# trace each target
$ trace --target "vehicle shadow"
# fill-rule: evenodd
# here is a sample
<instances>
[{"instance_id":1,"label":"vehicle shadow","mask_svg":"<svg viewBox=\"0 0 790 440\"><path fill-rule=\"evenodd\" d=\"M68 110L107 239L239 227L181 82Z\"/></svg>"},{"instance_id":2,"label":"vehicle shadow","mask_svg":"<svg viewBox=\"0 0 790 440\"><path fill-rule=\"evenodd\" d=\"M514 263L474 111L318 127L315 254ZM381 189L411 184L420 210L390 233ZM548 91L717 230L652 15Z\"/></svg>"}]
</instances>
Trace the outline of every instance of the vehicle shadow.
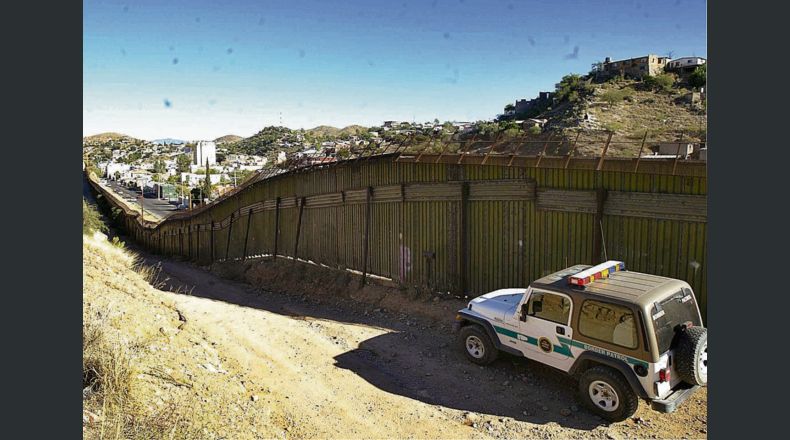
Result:
<instances>
[{"instance_id":1,"label":"vehicle shadow","mask_svg":"<svg viewBox=\"0 0 790 440\"><path fill-rule=\"evenodd\" d=\"M388 333L363 341L358 347L335 357L335 366L354 372L371 384L386 392L400 395L429 404L501 418L510 418L535 424L554 422L564 427L589 430L606 424L603 420L585 410L577 401L575 381L557 370L501 352L495 363L482 367L468 361L456 345L434 348L401 333Z\"/></svg>"}]
</instances>

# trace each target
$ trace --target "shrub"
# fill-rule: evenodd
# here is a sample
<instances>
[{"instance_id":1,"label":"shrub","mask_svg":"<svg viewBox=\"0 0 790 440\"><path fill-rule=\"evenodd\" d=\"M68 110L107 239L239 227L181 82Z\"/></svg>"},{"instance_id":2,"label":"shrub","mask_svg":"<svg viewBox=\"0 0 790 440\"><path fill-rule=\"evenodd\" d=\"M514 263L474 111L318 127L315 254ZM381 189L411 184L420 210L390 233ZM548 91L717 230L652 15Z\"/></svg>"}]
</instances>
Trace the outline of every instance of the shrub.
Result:
<instances>
[{"instance_id":1,"label":"shrub","mask_svg":"<svg viewBox=\"0 0 790 440\"><path fill-rule=\"evenodd\" d=\"M604 123L603 126L604 129L611 132L617 132L623 129L624 127L625 126L621 123L617 122L612 122L608 123Z\"/></svg>"},{"instance_id":2,"label":"shrub","mask_svg":"<svg viewBox=\"0 0 790 440\"><path fill-rule=\"evenodd\" d=\"M608 90L601 95L601 99L605 101L610 104L614 104L619 102L633 95L633 90L627 88L622 89L612 89Z\"/></svg>"},{"instance_id":3,"label":"shrub","mask_svg":"<svg viewBox=\"0 0 790 440\"><path fill-rule=\"evenodd\" d=\"M106 233L108 229L103 220L101 215L94 205L89 205L83 198L83 234L90 234L96 231Z\"/></svg>"},{"instance_id":4,"label":"shrub","mask_svg":"<svg viewBox=\"0 0 790 440\"><path fill-rule=\"evenodd\" d=\"M706 64L703 64L695 69L695 70L689 77L689 84L693 87L701 87L705 86L706 82L707 73Z\"/></svg>"},{"instance_id":5,"label":"shrub","mask_svg":"<svg viewBox=\"0 0 790 440\"><path fill-rule=\"evenodd\" d=\"M534 126L529 127L527 131L529 133L533 135L537 135L541 133L542 132L541 127L537 125L532 125Z\"/></svg>"},{"instance_id":6,"label":"shrub","mask_svg":"<svg viewBox=\"0 0 790 440\"><path fill-rule=\"evenodd\" d=\"M648 75L644 77L643 82L645 86L649 88L654 90L665 91L670 91L675 83L675 76L671 74L667 73L662 73L654 76Z\"/></svg>"}]
</instances>

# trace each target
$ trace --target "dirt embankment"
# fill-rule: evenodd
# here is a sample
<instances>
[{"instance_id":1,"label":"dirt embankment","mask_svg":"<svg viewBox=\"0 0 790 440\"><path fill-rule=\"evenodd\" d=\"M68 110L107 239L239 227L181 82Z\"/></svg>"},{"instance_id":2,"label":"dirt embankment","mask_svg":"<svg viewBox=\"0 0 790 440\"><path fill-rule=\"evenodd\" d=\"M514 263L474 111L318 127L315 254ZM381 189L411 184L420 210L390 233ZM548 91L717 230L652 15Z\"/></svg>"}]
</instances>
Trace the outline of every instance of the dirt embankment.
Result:
<instances>
[{"instance_id":1,"label":"dirt embankment","mask_svg":"<svg viewBox=\"0 0 790 440\"><path fill-rule=\"evenodd\" d=\"M400 288L385 280L370 278L368 284L361 286L361 277L350 272L330 269L310 264L283 259L262 258L248 261L244 263L237 261L214 263L209 270L220 277L246 283L269 292L290 293L299 292L300 295L308 295L313 298L336 301L340 299L350 302L369 305L376 309L387 309L408 315L445 323L451 322L455 316L454 312L464 307L468 301L452 295L435 293L414 288Z\"/></svg>"},{"instance_id":2,"label":"dirt embankment","mask_svg":"<svg viewBox=\"0 0 790 440\"><path fill-rule=\"evenodd\" d=\"M207 335L201 325L190 320L177 303L180 296L153 288L149 282L156 282L156 274L139 266L134 254L108 242L102 234L83 238L83 430L85 438L242 438L281 437L286 423L279 413L250 397L265 392L263 383L251 380L232 358Z\"/></svg>"},{"instance_id":3,"label":"dirt embankment","mask_svg":"<svg viewBox=\"0 0 790 440\"><path fill-rule=\"evenodd\" d=\"M262 260L214 265L213 274L191 264L146 256L147 264L158 265L167 279L162 289L187 291L191 294L173 296L176 306L183 311L250 380L265 387L258 402L280 416L288 437L311 438L706 438L706 390L701 391L673 414L658 414L642 403L634 419L611 425L585 411L576 399L575 383L557 370L504 354L490 367L482 368L467 362L450 331L453 313L464 302L453 298L434 301L432 296L375 285L359 288L359 278L346 273L298 264L285 260Z\"/></svg>"}]
</instances>

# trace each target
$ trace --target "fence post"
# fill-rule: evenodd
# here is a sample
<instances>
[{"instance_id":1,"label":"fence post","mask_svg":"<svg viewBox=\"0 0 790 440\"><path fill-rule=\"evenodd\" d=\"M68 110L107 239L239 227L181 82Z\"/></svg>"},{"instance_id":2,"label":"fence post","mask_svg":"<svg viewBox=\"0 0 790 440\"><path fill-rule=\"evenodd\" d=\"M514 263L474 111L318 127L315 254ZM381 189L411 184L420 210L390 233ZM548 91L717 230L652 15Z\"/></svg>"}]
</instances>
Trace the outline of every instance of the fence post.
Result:
<instances>
[{"instance_id":1,"label":"fence post","mask_svg":"<svg viewBox=\"0 0 790 440\"><path fill-rule=\"evenodd\" d=\"M253 210L251 207L249 210L244 243L242 261L246 260L248 244L248 240L250 227L252 218Z\"/></svg>"},{"instance_id":2,"label":"fence post","mask_svg":"<svg viewBox=\"0 0 790 440\"><path fill-rule=\"evenodd\" d=\"M466 295L468 287L468 276L467 272L468 262L468 240L467 236L468 228L468 210L469 188L469 181L463 181L461 189L460 215L459 242L460 265L459 276L460 295Z\"/></svg>"},{"instance_id":3,"label":"fence post","mask_svg":"<svg viewBox=\"0 0 790 440\"><path fill-rule=\"evenodd\" d=\"M607 196L607 189L600 187L596 189L596 209L594 217L593 234L593 264L597 264L605 261L601 258L601 254L603 238L602 224L604 203Z\"/></svg>"},{"instance_id":4,"label":"fence post","mask_svg":"<svg viewBox=\"0 0 790 440\"><path fill-rule=\"evenodd\" d=\"M188 257L191 261L192 257L192 232L193 228L191 223L188 227L187 231L188 247Z\"/></svg>"},{"instance_id":5,"label":"fence post","mask_svg":"<svg viewBox=\"0 0 790 440\"><path fill-rule=\"evenodd\" d=\"M275 214L274 243L273 258L275 261L277 256L278 250L279 227L280 213L280 209L281 197L277 196L276 201Z\"/></svg>"},{"instance_id":6,"label":"fence post","mask_svg":"<svg viewBox=\"0 0 790 440\"><path fill-rule=\"evenodd\" d=\"M371 222L371 197L373 188L369 186L366 191L366 208L364 232L363 245L363 265L362 272L361 287L365 285L368 269L369 243L369 237Z\"/></svg>"},{"instance_id":7,"label":"fence post","mask_svg":"<svg viewBox=\"0 0 790 440\"><path fill-rule=\"evenodd\" d=\"M179 238L179 256L182 257L183 255L183 233L182 228L179 228L178 232Z\"/></svg>"},{"instance_id":8,"label":"fence post","mask_svg":"<svg viewBox=\"0 0 790 440\"><path fill-rule=\"evenodd\" d=\"M539 155L534 168L538 168L542 159L546 152L548 146L553 136L553 133L550 133L548 138L544 144L543 148L540 154Z\"/></svg>"},{"instance_id":9,"label":"fence post","mask_svg":"<svg viewBox=\"0 0 790 440\"><path fill-rule=\"evenodd\" d=\"M215 259L215 255L214 236L214 222L212 219L210 229L210 263L214 264L213 263Z\"/></svg>"},{"instance_id":10,"label":"fence post","mask_svg":"<svg viewBox=\"0 0 790 440\"><path fill-rule=\"evenodd\" d=\"M231 241L232 228L234 216L235 213L232 212L230 216L227 239L226 244L226 249L225 260L227 261L229 254L229 249Z\"/></svg>"},{"instance_id":11,"label":"fence post","mask_svg":"<svg viewBox=\"0 0 790 440\"><path fill-rule=\"evenodd\" d=\"M636 162L634 170L634 172L638 172L639 165L643 151L645 144L648 131L646 130L644 135L643 138L638 156Z\"/></svg>"},{"instance_id":12,"label":"fence post","mask_svg":"<svg viewBox=\"0 0 790 440\"><path fill-rule=\"evenodd\" d=\"M297 226L295 241L294 250L293 254L294 264L297 262L298 256L298 250L303 214L304 207L306 199L305 197L301 197L299 204L299 210Z\"/></svg>"},{"instance_id":13,"label":"fence post","mask_svg":"<svg viewBox=\"0 0 790 440\"><path fill-rule=\"evenodd\" d=\"M679 140L678 139L678 144L675 157L673 162L672 175L675 175L676 169L677 164L680 156L680 151L682 143L683 137L683 133L681 132Z\"/></svg>"},{"instance_id":14,"label":"fence post","mask_svg":"<svg viewBox=\"0 0 790 440\"><path fill-rule=\"evenodd\" d=\"M197 250L196 255L196 260L199 264L200 260L200 229L201 225L199 224L197 225L196 226L196 246Z\"/></svg>"},{"instance_id":15,"label":"fence post","mask_svg":"<svg viewBox=\"0 0 790 440\"><path fill-rule=\"evenodd\" d=\"M606 154L608 150L612 136L613 136L613 132L609 132L609 134L606 143L603 148L601 156L597 165L596 170L600 171L602 168Z\"/></svg>"},{"instance_id":16,"label":"fence post","mask_svg":"<svg viewBox=\"0 0 790 440\"><path fill-rule=\"evenodd\" d=\"M435 163L439 163L447 148L449 144L449 142L445 143L444 142L441 137L441 132L439 132L439 138L443 145L439 155L438 156L434 162Z\"/></svg>"},{"instance_id":17,"label":"fence post","mask_svg":"<svg viewBox=\"0 0 790 440\"><path fill-rule=\"evenodd\" d=\"M581 132L580 130L577 134L576 138L574 140L573 144L564 164L564 168L567 169L571 160L572 157L576 149L578 139L579 139Z\"/></svg>"},{"instance_id":18,"label":"fence post","mask_svg":"<svg viewBox=\"0 0 790 440\"><path fill-rule=\"evenodd\" d=\"M496 145L503 134L503 132L499 132L498 134L492 143L490 148L486 155L484 157L480 165L484 165L487 161L489 157L492 153Z\"/></svg>"}]
</instances>

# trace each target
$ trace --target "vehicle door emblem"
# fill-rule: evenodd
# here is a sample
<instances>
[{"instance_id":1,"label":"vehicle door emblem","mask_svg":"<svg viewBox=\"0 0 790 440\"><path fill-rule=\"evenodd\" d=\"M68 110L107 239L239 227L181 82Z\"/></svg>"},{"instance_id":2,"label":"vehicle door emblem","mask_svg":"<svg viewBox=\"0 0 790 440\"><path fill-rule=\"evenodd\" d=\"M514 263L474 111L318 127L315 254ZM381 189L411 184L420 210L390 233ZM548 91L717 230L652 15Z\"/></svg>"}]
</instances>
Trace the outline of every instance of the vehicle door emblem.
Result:
<instances>
[{"instance_id":1,"label":"vehicle door emblem","mask_svg":"<svg viewBox=\"0 0 790 440\"><path fill-rule=\"evenodd\" d=\"M542 351L549 353L552 351L553 345L548 338L544 337L541 337L538 344Z\"/></svg>"}]
</instances>

